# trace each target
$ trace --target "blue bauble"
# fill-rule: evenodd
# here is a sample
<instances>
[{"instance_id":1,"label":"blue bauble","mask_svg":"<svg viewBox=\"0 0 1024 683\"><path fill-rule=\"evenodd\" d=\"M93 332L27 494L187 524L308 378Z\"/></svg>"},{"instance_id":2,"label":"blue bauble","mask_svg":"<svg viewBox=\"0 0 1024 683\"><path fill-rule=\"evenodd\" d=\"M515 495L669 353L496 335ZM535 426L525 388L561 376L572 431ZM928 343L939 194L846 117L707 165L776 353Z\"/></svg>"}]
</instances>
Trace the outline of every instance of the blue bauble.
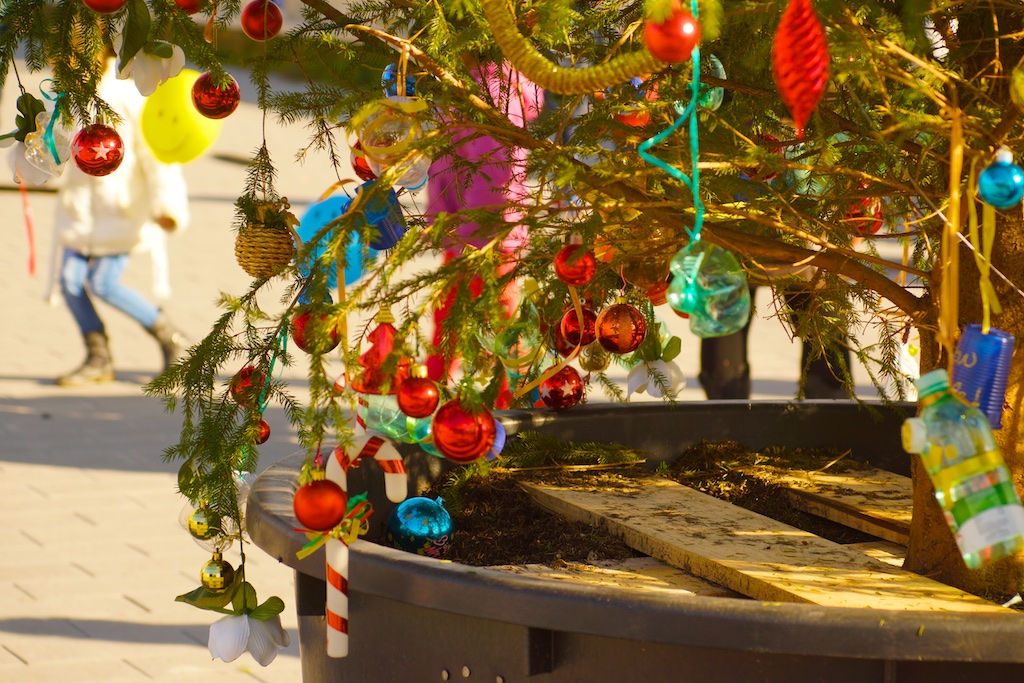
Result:
<instances>
[{"instance_id":1,"label":"blue bauble","mask_svg":"<svg viewBox=\"0 0 1024 683\"><path fill-rule=\"evenodd\" d=\"M1024 196L1024 169L1013 162L1012 152L1006 148L1002 148L997 152L995 161L983 170L978 177L978 194L983 201L998 209L1007 209L1019 204Z\"/></svg>"},{"instance_id":2,"label":"blue bauble","mask_svg":"<svg viewBox=\"0 0 1024 683\"><path fill-rule=\"evenodd\" d=\"M442 558L450 551L453 526L452 518L444 507L442 499L433 500L425 497L414 497L405 500L394 509L389 517L386 527L386 541L390 546L403 550L431 557Z\"/></svg>"},{"instance_id":3,"label":"blue bauble","mask_svg":"<svg viewBox=\"0 0 1024 683\"><path fill-rule=\"evenodd\" d=\"M506 431L501 421L495 418L495 423L496 429L494 442L490 450L485 455L486 460L494 460L500 455L505 445L507 438Z\"/></svg>"},{"instance_id":4,"label":"blue bauble","mask_svg":"<svg viewBox=\"0 0 1024 683\"><path fill-rule=\"evenodd\" d=\"M335 220L347 211L351 203L351 199L344 195L331 197L310 205L302 217L296 231L304 243L312 239L329 223ZM360 236L356 233L352 233L345 251L345 264L344 276L346 285L354 283L366 272L367 265L376 259L377 250L370 248L364 253ZM311 250L309 259L299 265L299 272L304 277L308 277L312 264L324 253L332 236L328 231ZM337 265L332 263L327 276L327 286L332 289L337 286Z\"/></svg>"}]
</instances>

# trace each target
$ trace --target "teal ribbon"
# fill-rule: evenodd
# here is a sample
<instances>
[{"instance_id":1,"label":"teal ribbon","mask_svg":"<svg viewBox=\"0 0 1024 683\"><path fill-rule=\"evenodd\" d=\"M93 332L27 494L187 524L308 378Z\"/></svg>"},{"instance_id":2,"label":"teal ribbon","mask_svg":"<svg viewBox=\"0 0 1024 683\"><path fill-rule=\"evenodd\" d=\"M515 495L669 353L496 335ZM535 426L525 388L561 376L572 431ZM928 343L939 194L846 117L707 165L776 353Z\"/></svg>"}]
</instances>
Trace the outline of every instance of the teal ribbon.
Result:
<instances>
[{"instance_id":1,"label":"teal ribbon","mask_svg":"<svg viewBox=\"0 0 1024 683\"><path fill-rule=\"evenodd\" d=\"M54 139L53 129L60 115L59 104L60 100L65 96L65 93L57 93L56 98L51 97L43 88L43 84L49 83L52 85L51 79L46 79L40 85L40 90L43 97L48 100L54 103L53 111L43 136L44 143L53 157L56 164L59 165L63 163L59 156Z\"/></svg>"},{"instance_id":2,"label":"teal ribbon","mask_svg":"<svg viewBox=\"0 0 1024 683\"><path fill-rule=\"evenodd\" d=\"M697 108L700 97L700 47L694 47L691 54L692 67L691 96L686 106L681 109L678 101L675 105L676 110L680 115L672 125L639 145L638 152L641 158L664 171L690 189L695 211L694 228L686 230L692 244L700 240L700 235L704 221L705 209L699 195L699 171L698 167L699 145ZM685 123L689 123L688 128L692 174L690 178L679 169L672 166L650 153L650 149L666 139ZM697 0L691 0L691 11L695 19L699 18L698 5Z\"/></svg>"},{"instance_id":3,"label":"teal ribbon","mask_svg":"<svg viewBox=\"0 0 1024 683\"><path fill-rule=\"evenodd\" d=\"M289 335L288 326L283 326L279 334L278 341L278 347L271 357L264 385L260 394L259 411L262 414L265 410L269 402L269 398L268 393L270 384L273 378L274 368L277 358L286 351ZM283 364L281 368L281 373L283 373Z\"/></svg>"}]
</instances>

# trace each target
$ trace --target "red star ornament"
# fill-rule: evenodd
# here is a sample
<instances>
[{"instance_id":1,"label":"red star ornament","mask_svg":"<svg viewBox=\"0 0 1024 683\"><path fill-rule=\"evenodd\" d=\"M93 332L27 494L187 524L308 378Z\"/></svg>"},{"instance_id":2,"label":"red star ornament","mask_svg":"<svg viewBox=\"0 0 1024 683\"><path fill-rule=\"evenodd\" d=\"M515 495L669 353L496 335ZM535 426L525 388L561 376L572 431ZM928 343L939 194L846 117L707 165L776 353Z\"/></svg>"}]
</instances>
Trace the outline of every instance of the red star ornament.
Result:
<instances>
[{"instance_id":1,"label":"red star ornament","mask_svg":"<svg viewBox=\"0 0 1024 683\"><path fill-rule=\"evenodd\" d=\"M792 117L797 136L802 138L805 125L822 97L829 77L829 53L824 29L809 0L790 0L778 27L773 44L773 67L774 77L781 96Z\"/></svg>"}]
</instances>

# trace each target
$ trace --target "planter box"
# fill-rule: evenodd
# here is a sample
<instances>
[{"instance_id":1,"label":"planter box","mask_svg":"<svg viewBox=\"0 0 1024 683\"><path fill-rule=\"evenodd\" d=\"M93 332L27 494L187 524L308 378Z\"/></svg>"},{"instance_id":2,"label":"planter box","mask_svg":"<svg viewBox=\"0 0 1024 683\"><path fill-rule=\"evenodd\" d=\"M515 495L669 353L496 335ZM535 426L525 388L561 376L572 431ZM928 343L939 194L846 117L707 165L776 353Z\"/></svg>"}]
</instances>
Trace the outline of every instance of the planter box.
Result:
<instances>
[{"instance_id":1,"label":"planter box","mask_svg":"<svg viewBox=\"0 0 1024 683\"><path fill-rule=\"evenodd\" d=\"M300 646L305 683L351 682L374 683L457 680L508 683L515 681L608 683L674 681L842 682L855 681L952 683L999 676L1011 681L1024 676L1024 616L1014 613L990 615L841 608L686 595L651 595L536 578L430 559L361 540L352 547L350 578L350 656L331 660L324 653L324 563L322 553L300 562L294 556L306 539L293 531L292 498L302 457L297 454L267 469L253 487L248 506L248 530L255 544L295 569ZM735 439L755 449L767 446L843 447L859 461L907 475L910 457L900 447L899 427L914 405L904 404L895 409L837 401L775 402L709 401L677 405L643 404L581 406L567 412L508 412L499 414L510 435L527 428L556 434L567 440L612 441L646 449L652 469L702 440ZM350 489L371 491L378 529L393 506L383 496L381 474L371 465L350 471ZM450 466L412 447L404 449L412 493Z\"/></svg>"}]
</instances>

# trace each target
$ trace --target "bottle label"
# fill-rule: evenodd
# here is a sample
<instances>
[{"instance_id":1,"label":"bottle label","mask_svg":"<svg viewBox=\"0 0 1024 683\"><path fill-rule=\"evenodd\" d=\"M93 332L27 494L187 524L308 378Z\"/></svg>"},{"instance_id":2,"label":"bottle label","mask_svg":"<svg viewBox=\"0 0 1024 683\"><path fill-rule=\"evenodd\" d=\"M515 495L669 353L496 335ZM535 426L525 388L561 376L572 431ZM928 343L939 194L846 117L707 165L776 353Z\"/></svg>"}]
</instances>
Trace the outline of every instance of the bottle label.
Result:
<instances>
[{"instance_id":1,"label":"bottle label","mask_svg":"<svg viewBox=\"0 0 1024 683\"><path fill-rule=\"evenodd\" d=\"M988 509L975 515L961 525L955 536L962 555L977 553L999 542L1018 536L1024 536L1024 506L1013 504Z\"/></svg>"}]
</instances>

